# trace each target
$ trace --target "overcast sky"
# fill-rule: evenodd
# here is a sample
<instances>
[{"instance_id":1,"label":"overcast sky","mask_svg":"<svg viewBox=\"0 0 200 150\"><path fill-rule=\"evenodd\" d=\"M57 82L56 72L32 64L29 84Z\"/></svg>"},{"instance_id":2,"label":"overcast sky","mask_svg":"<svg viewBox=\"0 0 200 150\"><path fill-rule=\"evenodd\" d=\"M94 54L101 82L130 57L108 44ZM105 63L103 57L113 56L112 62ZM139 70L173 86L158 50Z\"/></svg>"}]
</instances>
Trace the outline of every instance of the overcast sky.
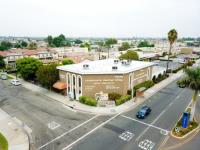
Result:
<instances>
[{"instance_id":1,"label":"overcast sky","mask_svg":"<svg viewBox=\"0 0 200 150\"><path fill-rule=\"evenodd\" d=\"M68 37L146 37L165 37L169 29L176 28L179 34L179 37L196 37L200 36L200 0L0 0L0 36L46 36L50 34L54 36L62 33Z\"/></svg>"}]
</instances>

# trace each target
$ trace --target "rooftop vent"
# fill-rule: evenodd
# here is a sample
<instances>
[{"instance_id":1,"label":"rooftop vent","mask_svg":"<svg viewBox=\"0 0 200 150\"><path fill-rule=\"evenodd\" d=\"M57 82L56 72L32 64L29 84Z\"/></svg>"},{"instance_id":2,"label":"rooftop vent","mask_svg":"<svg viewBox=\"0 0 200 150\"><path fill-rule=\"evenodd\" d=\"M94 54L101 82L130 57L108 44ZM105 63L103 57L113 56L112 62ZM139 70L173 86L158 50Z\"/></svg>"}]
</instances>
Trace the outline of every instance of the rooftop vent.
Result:
<instances>
[{"instance_id":1,"label":"rooftop vent","mask_svg":"<svg viewBox=\"0 0 200 150\"><path fill-rule=\"evenodd\" d=\"M120 61L117 59L116 59L114 60L114 64L116 64Z\"/></svg>"},{"instance_id":2,"label":"rooftop vent","mask_svg":"<svg viewBox=\"0 0 200 150\"><path fill-rule=\"evenodd\" d=\"M84 64L83 67L83 69L88 69L89 67L89 65L88 64Z\"/></svg>"},{"instance_id":3,"label":"rooftop vent","mask_svg":"<svg viewBox=\"0 0 200 150\"><path fill-rule=\"evenodd\" d=\"M112 70L117 70L119 68L116 66L112 66Z\"/></svg>"},{"instance_id":4,"label":"rooftop vent","mask_svg":"<svg viewBox=\"0 0 200 150\"><path fill-rule=\"evenodd\" d=\"M130 65L131 64L131 60L123 60L121 61L122 65Z\"/></svg>"}]
</instances>

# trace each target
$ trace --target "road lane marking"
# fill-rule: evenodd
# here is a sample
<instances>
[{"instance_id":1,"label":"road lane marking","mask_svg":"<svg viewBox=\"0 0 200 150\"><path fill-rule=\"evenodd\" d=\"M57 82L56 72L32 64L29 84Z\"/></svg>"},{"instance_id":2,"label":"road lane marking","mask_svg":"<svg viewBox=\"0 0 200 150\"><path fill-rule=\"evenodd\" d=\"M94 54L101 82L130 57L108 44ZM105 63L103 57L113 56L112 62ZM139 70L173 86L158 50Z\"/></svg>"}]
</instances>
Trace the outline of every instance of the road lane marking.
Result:
<instances>
[{"instance_id":1,"label":"road lane marking","mask_svg":"<svg viewBox=\"0 0 200 150\"><path fill-rule=\"evenodd\" d=\"M129 131L127 131L123 132L123 133L119 135L119 138L125 141L129 141L136 135L134 134L133 133Z\"/></svg>"},{"instance_id":2,"label":"road lane marking","mask_svg":"<svg viewBox=\"0 0 200 150\"><path fill-rule=\"evenodd\" d=\"M152 124L155 124L158 119L160 119L161 116L165 113L167 109L169 109L172 104L179 98L180 98L180 95L186 90L182 90L175 98L174 100L170 102L168 106L163 110L155 120L151 123L150 124L137 138L136 141L137 141L148 131L150 127L157 127ZM160 130L166 132L166 135L170 132L166 130Z\"/></svg>"},{"instance_id":3,"label":"road lane marking","mask_svg":"<svg viewBox=\"0 0 200 150\"><path fill-rule=\"evenodd\" d=\"M51 128L49 129L54 130L60 127L61 125L58 123L54 121L51 122L47 124L48 128Z\"/></svg>"},{"instance_id":4,"label":"road lane marking","mask_svg":"<svg viewBox=\"0 0 200 150\"><path fill-rule=\"evenodd\" d=\"M155 145L155 143L147 139L144 139L146 140L141 141L138 146L139 147L144 150L149 150L153 149L153 148Z\"/></svg>"},{"instance_id":5,"label":"road lane marking","mask_svg":"<svg viewBox=\"0 0 200 150\"><path fill-rule=\"evenodd\" d=\"M91 121L96 118L100 116L99 115L95 115L95 116L84 122L80 124L74 128L73 128L70 130L66 132L65 132L59 136L50 141L43 145L36 149L38 149L39 150L43 148L57 140L64 136L77 129Z\"/></svg>"},{"instance_id":6,"label":"road lane marking","mask_svg":"<svg viewBox=\"0 0 200 150\"><path fill-rule=\"evenodd\" d=\"M72 146L86 137L92 133L106 124L115 118L120 115L120 114L121 113L117 114L106 121L93 129L81 137L70 144L62 149L63 150L68 150L68 148L72 147Z\"/></svg>"},{"instance_id":7,"label":"road lane marking","mask_svg":"<svg viewBox=\"0 0 200 150\"><path fill-rule=\"evenodd\" d=\"M130 120L132 120L145 125L149 127L155 128L162 131L169 132L168 130L160 128L160 127L155 126L151 124L146 123L138 120L124 115L119 115Z\"/></svg>"}]
</instances>

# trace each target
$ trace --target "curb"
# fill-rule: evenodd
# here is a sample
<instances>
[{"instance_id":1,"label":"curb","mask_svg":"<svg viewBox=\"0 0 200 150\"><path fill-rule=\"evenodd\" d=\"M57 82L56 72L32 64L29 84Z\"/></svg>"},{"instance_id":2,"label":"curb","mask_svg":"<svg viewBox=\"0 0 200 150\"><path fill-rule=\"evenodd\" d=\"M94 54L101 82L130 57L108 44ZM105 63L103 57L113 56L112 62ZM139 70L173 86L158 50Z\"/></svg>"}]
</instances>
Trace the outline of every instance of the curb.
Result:
<instances>
[{"instance_id":1,"label":"curb","mask_svg":"<svg viewBox=\"0 0 200 150\"><path fill-rule=\"evenodd\" d=\"M119 110L117 110L119 106L112 107L106 108L111 110L109 111L111 112L104 112L106 113L102 112L94 111L89 111L77 108L75 104L71 105L65 103L55 99L49 96L37 91L32 90L33 92L34 92L42 96L44 96L51 100L58 102L62 104L68 108L69 110L74 111L74 110L82 113L92 114L109 115L114 115L119 113L126 112L136 107L142 103L155 94L159 91L164 88L171 83L182 76L182 74L178 75L180 74L177 74L182 72L180 71L175 74L174 74L166 79L160 82L161 86L157 86L159 87L152 92L146 94L148 95L138 103L138 101L137 103L136 101L134 105L127 108L127 107L123 109L123 108ZM29 90L31 90L30 88L27 87L22 84L23 87ZM171 80L166 83L165 83L167 79L169 80ZM29 83L27 84L33 84L31 83L27 82ZM22 80L23 82L23 79L19 79ZM134 101L133 98L132 100ZM157 85L159 85L158 83ZM37 86L36 84L35 86ZM129 100L128 102L130 102ZM124 104L126 104L125 102ZM172 79L169 79L170 78ZM163 84L165 85L162 85Z\"/></svg>"}]
</instances>

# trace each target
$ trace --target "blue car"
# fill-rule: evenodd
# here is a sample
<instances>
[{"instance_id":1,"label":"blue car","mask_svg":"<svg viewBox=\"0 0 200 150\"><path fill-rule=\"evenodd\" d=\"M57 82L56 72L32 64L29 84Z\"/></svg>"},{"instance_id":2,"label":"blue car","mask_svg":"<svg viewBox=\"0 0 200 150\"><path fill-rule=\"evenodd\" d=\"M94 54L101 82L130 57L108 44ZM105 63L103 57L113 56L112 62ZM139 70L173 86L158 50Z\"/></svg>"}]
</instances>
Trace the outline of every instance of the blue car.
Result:
<instances>
[{"instance_id":1,"label":"blue car","mask_svg":"<svg viewBox=\"0 0 200 150\"><path fill-rule=\"evenodd\" d=\"M151 108L147 106L144 106L137 112L136 117L140 119L143 119L150 114L151 110Z\"/></svg>"}]
</instances>

